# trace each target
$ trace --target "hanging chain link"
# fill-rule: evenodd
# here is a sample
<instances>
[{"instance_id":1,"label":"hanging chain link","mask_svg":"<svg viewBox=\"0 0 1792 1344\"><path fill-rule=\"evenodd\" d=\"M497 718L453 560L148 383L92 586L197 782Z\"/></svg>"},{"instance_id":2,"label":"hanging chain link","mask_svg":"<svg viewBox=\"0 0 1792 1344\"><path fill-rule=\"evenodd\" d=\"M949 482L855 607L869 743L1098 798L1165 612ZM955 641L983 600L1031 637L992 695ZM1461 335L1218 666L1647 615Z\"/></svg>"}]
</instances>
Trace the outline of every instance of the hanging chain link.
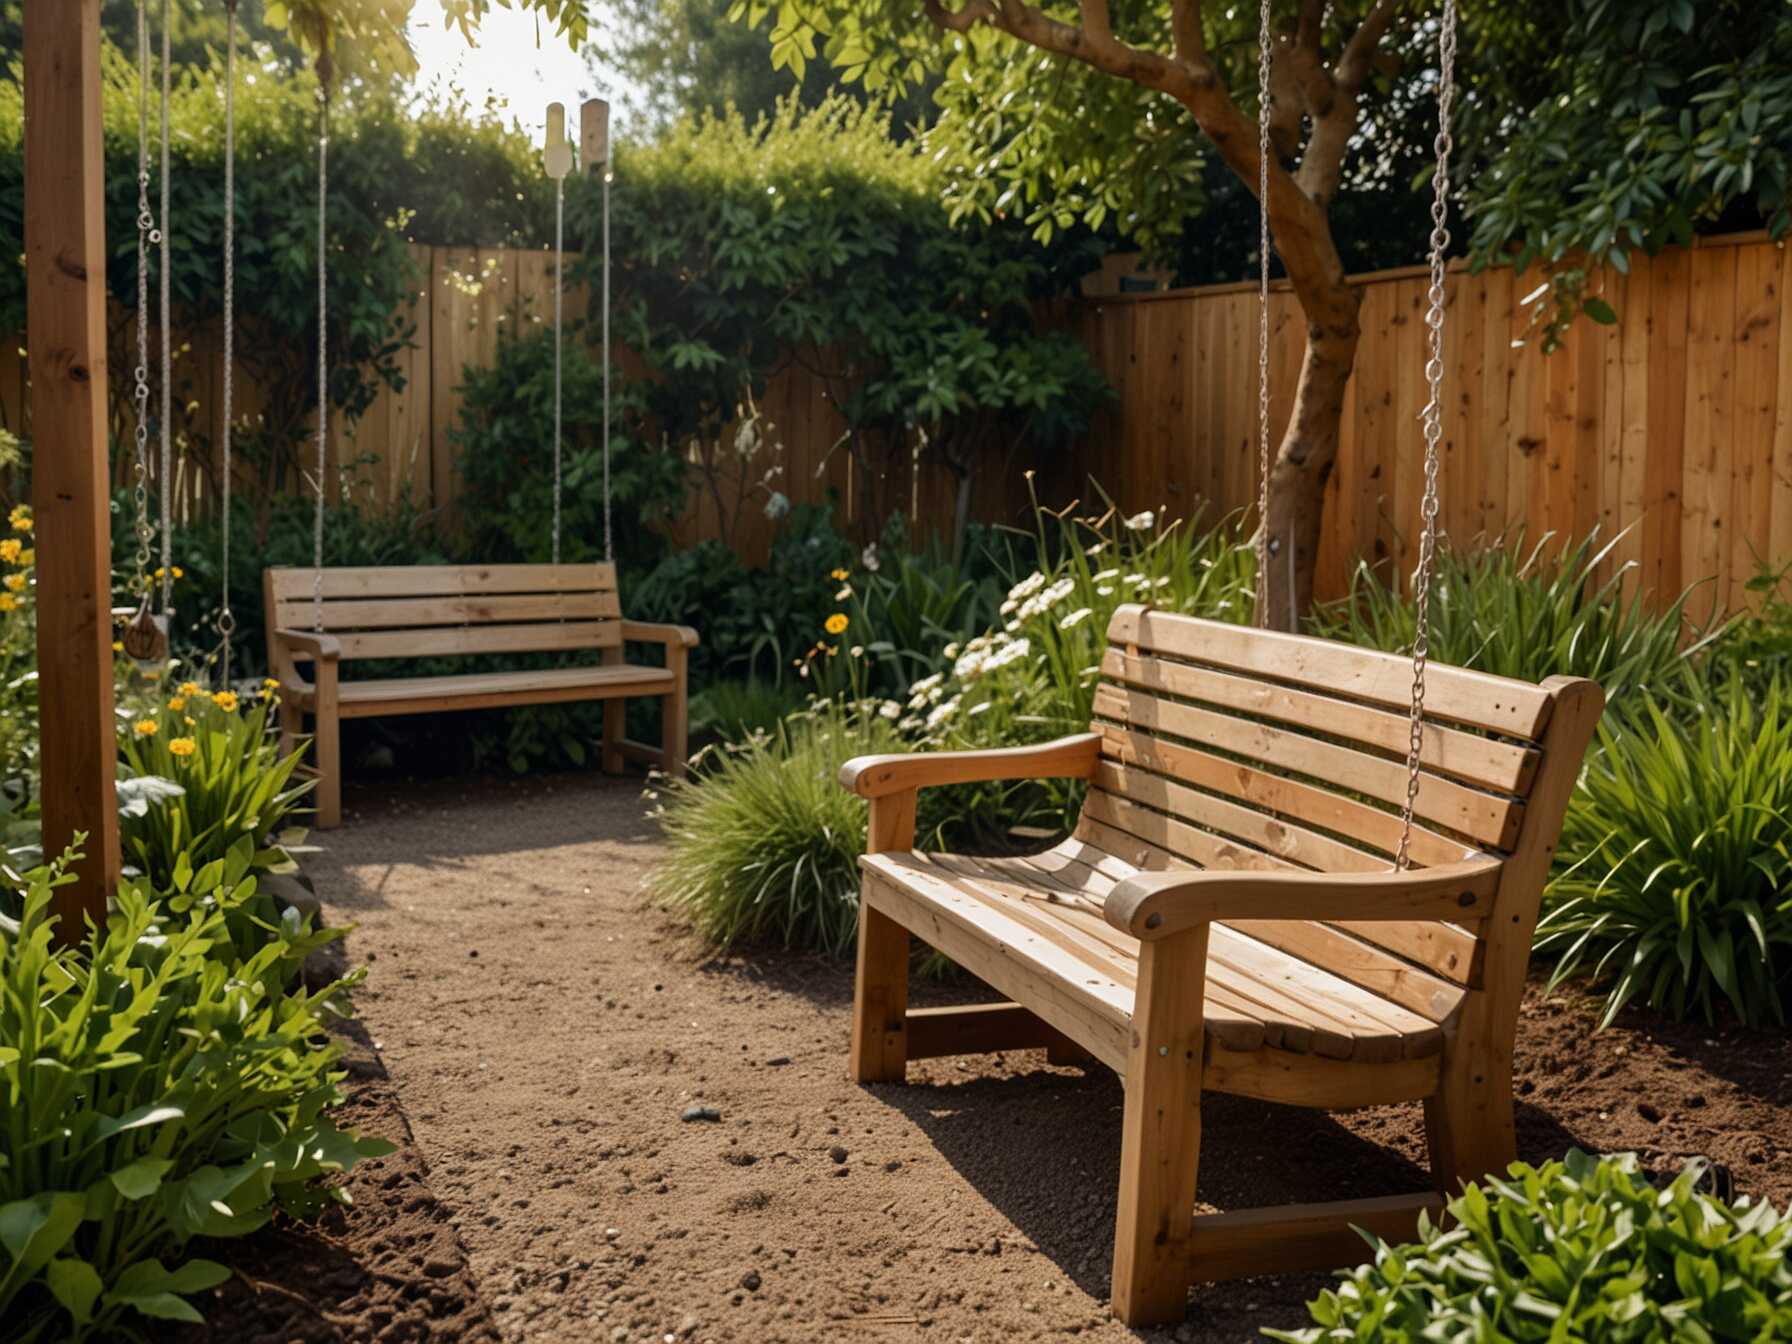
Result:
<instances>
[{"instance_id":1,"label":"hanging chain link","mask_svg":"<svg viewBox=\"0 0 1792 1344\"><path fill-rule=\"evenodd\" d=\"M329 135L329 88L327 82L320 85L319 108L317 222L317 376L316 489L313 524L313 582L312 587L314 632L323 632L323 563L328 402L327 327L327 245L326 238L327 178L327 154Z\"/></svg>"},{"instance_id":2,"label":"hanging chain link","mask_svg":"<svg viewBox=\"0 0 1792 1344\"><path fill-rule=\"evenodd\" d=\"M170 0L161 0L161 70L159 224L159 294L161 405L159 432L160 458L160 519L161 605L164 618L172 624L172 588L173 582L172 531L172 342L169 213L170 191L170 150L171 42Z\"/></svg>"},{"instance_id":3,"label":"hanging chain link","mask_svg":"<svg viewBox=\"0 0 1792 1344\"><path fill-rule=\"evenodd\" d=\"M607 160L603 167L602 212L602 283L601 287L603 382L603 406L602 425L603 447L603 492L605 560L614 562L612 524L610 412L611 406L610 265L610 184L613 177Z\"/></svg>"},{"instance_id":4,"label":"hanging chain link","mask_svg":"<svg viewBox=\"0 0 1792 1344\"><path fill-rule=\"evenodd\" d=\"M1429 396L1421 416L1425 449L1419 556L1414 578L1415 623L1407 764L1408 779L1395 867L1403 870L1410 864L1409 847L1420 782L1432 574L1435 560L1440 446L1443 435L1442 393L1446 310L1446 261L1450 238L1448 223L1449 166L1452 148L1451 119L1455 90L1454 73L1457 44L1457 0L1444 0L1439 40L1438 131L1434 143L1436 162L1430 243L1430 277L1426 321L1427 359L1425 370Z\"/></svg>"},{"instance_id":5,"label":"hanging chain link","mask_svg":"<svg viewBox=\"0 0 1792 1344\"><path fill-rule=\"evenodd\" d=\"M1269 345L1270 226L1269 217L1271 74L1271 43L1270 0L1261 0L1259 32L1259 184L1259 261L1258 442L1258 479L1256 557L1256 624L1266 629L1269 624L1269 572L1271 552L1269 522L1270 477L1272 465L1270 440Z\"/></svg>"},{"instance_id":6,"label":"hanging chain link","mask_svg":"<svg viewBox=\"0 0 1792 1344\"><path fill-rule=\"evenodd\" d=\"M142 0L137 4L138 125L137 298L136 333L137 354L133 393L135 405L133 495L135 509L134 532L137 541L135 587L139 599L148 593L148 568L154 531L150 522L148 498L149 458L149 328L148 249L161 240L149 204L148 109L149 58L147 9Z\"/></svg>"},{"instance_id":7,"label":"hanging chain link","mask_svg":"<svg viewBox=\"0 0 1792 1344\"><path fill-rule=\"evenodd\" d=\"M225 106L224 250L222 340L221 539L221 602L216 626L220 639L220 686L229 689L232 669L232 639L237 625L231 605L231 541L234 324L235 145L234 134L234 75L238 0L225 0L227 15Z\"/></svg>"},{"instance_id":8,"label":"hanging chain link","mask_svg":"<svg viewBox=\"0 0 1792 1344\"><path fill-rule=\"evenodd\" d=\"M553 489L552 562L557 565L561 557L563 452L562 439L562 361L563 337L562 316L563 294L563 259L564 179L556 179L554 330L555 340L553 418Z\"/></svg>"}]
</instances>

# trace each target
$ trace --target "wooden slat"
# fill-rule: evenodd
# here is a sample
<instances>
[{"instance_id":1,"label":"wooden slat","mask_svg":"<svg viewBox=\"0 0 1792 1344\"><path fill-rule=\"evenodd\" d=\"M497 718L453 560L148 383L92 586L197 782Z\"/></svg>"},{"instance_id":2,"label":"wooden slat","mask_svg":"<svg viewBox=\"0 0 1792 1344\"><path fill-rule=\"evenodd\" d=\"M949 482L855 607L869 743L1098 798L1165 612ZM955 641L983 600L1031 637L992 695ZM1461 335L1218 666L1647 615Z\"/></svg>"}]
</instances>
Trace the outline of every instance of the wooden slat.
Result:
<instances>
[{"instance_id":1,"label":"wooden slat","mask_svg":"<svg viewBox=\"0 0 1792 1344\"><path fill-rule=\"evenodd\" d=\"M1225 751L1243 758L1304 774L1340 789L1361 793L1397 806L1405 801L1408 775L1404 764L1266 725L1104 684L1097 689L1094 703L1097 716L1152 734L1167 733L1192 743ZM1523 803L1479 792L1440 776L1422 773L1414 814L1486 845L1508 849L1516 837L1523 813Z\"/></svg>"},{"instance_id":2,"label":"wooden slat","mask_svg":"<svg viewBox=\"0 0 1792 1344\"><path fill-rule=\"evenodd\" d=\"M1302 867L1323 871L1366 872L1387 868L1386 858L1341 842L1324 834L1178 783L1166 776L1104 758L1093 780L1094 787L1125 798L1131 804L1149 807L1187 821L1224 839L1236 839Z\"/></svg>"},{"instance_id":3,"label":"wooden slat","mask_svg":"<svg viewBox=\"0 0 1792 1344\"><path fill-rule=\"evenodd\" d=\"M489 623L620 618L620 603L614 591L596 591L480 597L441 597L328 600L323 604L323 627L325 631L376 630ZM281 627L311 629L314 608L308 597L282 600L276 604L276 620Z\"/></svg>"},{"instance_id":4,"label":"wooden slat","mask_svg":"<svg viewBox=\"0 0 1792 1344\"><path fill-rule=\"evenodd\" d=\"M1228 920L1227 925L1334 973L1435 1023L1446 1020L1461 1000L1463 987L1478 984L1485 943L1474 932L1436 921L1336 922ZM1114 884L1138 872L1138 868L1073 837L1046 853L1005 861L1023 866L1069 896L1080 896L1089 909L1097 911Z\"/></svg>"},{"instance_id":5,"label":"wooden slat","mask_svg":"<svg viewBox=\"0 0 1792 1344\"><path fill-rule=\"evenodd\" d=\"M1087 834L1094 843L1114 845L1112 852L1140 867L1193 865L1197 867L1248 870L1293 869L1297 865L1239 842L1224 839L1189 823L1101 789L1090 790L1076 834L1085 835L1084 821L1106 828L1104 832ZM1151 864L1157 853L1170 856L1169 864Z\"/></svg>"},{"instance_id":6,"label":"wooden slat","mask_svg":"<svg viewBox=\"0 0 1792 1344\"><path fill-rule=\"evenodd\" d=\"M1437 1054L1370 1066L1361 1060L1341 1061L1266 1047L1249 1053L1214 1047L1204 1062L1202 1090L1251 1097L1269 1102L1332 1110L1345 1110L1421 1099L1436 1090L1440 1068Z\"/></svg>"},{"instance_id":7,"label":"wooden slat","mask_svg":"<svg viewBox=\"0 0 1792 1344\"><path fill-rule=\"evenodd\" d=\"M1338 793L1111 724L1103 726L1103 754L1116 762L1165 774L1209 790L1224 793L1270 812L1288 816L1371 845L1389 857L1396 852L1401 828L1398 816ZM1413 826L1411 854L1420 865L1457 862L1480 852L1460 841L1444 837L1421 825Z\"/></svg>"},{"instance_id":8,"label":"wooden slat","mask_svg":"<svg viewBox=\"0 0 1792 1344\"><path fill-rule=\"evenodd\" d=\"M597 668L571 668L340 683L338 690L339 714L343 718L392 716L410 714L640 696L664 696L673 690L676 678L663 668L615 664ZM304 709L314 708L313 692L308 686L285 691Z\"/></svg>"},{"instance_id":9,"label":"wooden slat","mask_svg":"<svg viewBox=\"0 0 1792 1344\"><path fill-rule=\"evenodd\" d=\"M615 567L608 563L592 564L534 565L332 567L324 570L324 599L615 591ZM274 593L277 599L309 599L312 595L313 571L306 567L270 569Z\"/></svg>"},{"instance_id":10,"label":"wooden slat","mask_svg":"<svg viewBox=\"0 0 1792 1344\"><path fill-rule=\"evenodd\" d=\"M1165 658L1128 655L1122 648L1108 648L1101 664L1103 674L1117 682L1280 721L1405 756L1409 743L1410 722L1407 714L1374 708L1339 698ZM1489 789L1522 795L1528 788L1538 759L1533 749L1427 722L1423 728L1422 762L1431 769Z\"/></svg>"},{"instance_id":11,"label":"wooden slat","mask_svg":"<svg viewBox=\"0 0 1792 1344\"><path fill-rule=\"evenodd\" d=\"M1067 1043L1069 1039L1023 1006L1012 1003L997 1003L909 1010L905 1018L906 1056L909 1060L1052 1047Z\"/></svg>"},{"instance_id":12,"label":"wooden slat","mask_svg":"<svg viewBox=\"0 0 1792 1344\"><path fill-rule=\"evenodd\" d=\"M1109 643L1169 654L1233 671L1308 687L1386 707L1405 708L1411 699L1411 664L1408 658L1309 637L1260 630L1157 611L1130 603L1116 610L1108 631ZM1549 712L1549 695L1533 685L1487 674L1433 664L1427 678L1426 715L1532 741L1539 739Z\"/></svg>"},{"instance_id":13,"label":"wooden slat","mask_svg":"<svg viewBox=\"0 0 1792 1344\"><path fill-rule=\"evenodd\" d=\"M1415 1240L1419 1213L1427 1212L1434 1222L1442 1215L1443 1201L1440 1195L1429 1193L1243 1210L1194 1217L1189 1246L1190 1272L1197 1283L1269 1273L1286 1274L1363 1263L1373 1257L1369 1246L1355 1229L1360 1227L1381 1239L1398 1244Z\"/></svg>"},{"instance_id":14,"label":"wooden slat","mask_svg":"<svg viewBox=\"0 0 1792 1344\"><path fill-rule=\"evenodd\" d=\"M620 624L615 621L571 621L562 623L427 628L401 631L338 634L342 660L370 658L399 658L520 652L575 651L620 645Z\"/></svg>"}]
</instances>

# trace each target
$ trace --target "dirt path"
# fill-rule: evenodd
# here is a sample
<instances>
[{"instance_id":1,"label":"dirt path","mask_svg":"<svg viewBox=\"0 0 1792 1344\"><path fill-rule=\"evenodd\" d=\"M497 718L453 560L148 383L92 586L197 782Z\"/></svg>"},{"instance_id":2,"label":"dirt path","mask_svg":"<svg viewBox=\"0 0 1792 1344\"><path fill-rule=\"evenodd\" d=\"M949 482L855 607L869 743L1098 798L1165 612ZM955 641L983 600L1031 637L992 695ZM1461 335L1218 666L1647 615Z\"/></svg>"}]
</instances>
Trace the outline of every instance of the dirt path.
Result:
<instances>
[{"instance_id":1,"label":"dirt path","mask_svg":"<svg viewBox=\"0 0 1792 1344\"><path fill-rule=\"evenodd\" d=\"M908 1087L857 1088L844 1075L850 968L789 956L709 960L642 904L639 886L659 844L634 782L558 779L362 791L311 866L332 920L359 923L349 954L372 969L359 1003L432 1170L431 1183L465 1240L472 1275L507 1341L1000 1341L1071 1336L1102 1342L1141 1338L1110 1320L1106 1303L1121 1094L1111 1073L1052 1069L1034 1052L916 1065ZM1664 1158L1705 1150L1737 1165L1738 1184L1787 1181L1789 1049L1745 1043L1749 1066L1719 1079L1683 1049L1624 1032L1590 1038L1583 1010L1549 1003L1521 1060L1524 1155L1541 1160L1570 1146L1641 1149ZM1341 1120L1226 1098L1209 1098L1199 1197L1218 1208L1422 1188L1417 1108L1365 1112ZM1309 1275L1201 1288L1185 1325L1145 1339L1247 1341L1261 1325L1303 1325L1301 1302L1326 1281ZM720 1120L681 1118L693 1104L715 1109Z\"/></svg>"}]
</instances>

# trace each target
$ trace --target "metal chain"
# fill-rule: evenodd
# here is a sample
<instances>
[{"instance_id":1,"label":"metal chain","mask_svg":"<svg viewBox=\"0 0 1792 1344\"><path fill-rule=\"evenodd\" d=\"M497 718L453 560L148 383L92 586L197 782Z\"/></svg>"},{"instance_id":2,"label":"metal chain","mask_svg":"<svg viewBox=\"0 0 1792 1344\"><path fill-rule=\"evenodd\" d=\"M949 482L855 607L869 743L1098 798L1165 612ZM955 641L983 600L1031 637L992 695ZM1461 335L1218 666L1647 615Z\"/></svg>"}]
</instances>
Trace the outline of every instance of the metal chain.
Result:
<instances>
[{"instance_id":1,"label":"metal chain","mask_svg":"<svg viewBox=\"0 0 1792 1344\"><path fill-rule=\"evenodd\" d=\"M160 517L161 603L164 617L172 624L173 563L171 530L172 522L172 410L171 343L172 339L169 216L170 184L170 140L169 107L171 92L171 43L170 0L162 0L161 19L160 195L159 242L159 318L161 331L160 446Z\"/></svg>"},{"instance_id":2,"label":"metal chain","mask_svg":"<svg viewBox=\"0 0 1792 1344\"><path fill-rule=\"evenodd\" d=\"M323 83L319 93L318 189L317 200L317 312L318 316L317 379L318 398L316 445L316 489L313 524L313 623L315 632L323 632L323 563L328 392L327 337L327 246L326 237L327 177L327 151L329 135L329 87Z\"/></svg>"},{"instance_id":3,"label":"metal chain","mask_svg":"<svg viewBox=\"0 0 1792 1344\"><path fill-rule=\"evenodd\" d=\"M1442 392L1446 309L1446 257L1451 238L1448 226L1449 163L1452 149L1451 116L1455 94L1454 71L1457 46L1457 0L1444 0L1439 42L1438 127L1434 145L1436 157L1430 241L1426 375L1429 397L1421 416L1425 446L1419 558L1414 578L1415 624L1407 765L1408 777L1400 840L1395 860L1397 870L1409 866L1409 846L1420 782L1432 574L1435 561L1440 446L1443 434Z\"/></svg>"},{"instance_id":4,"label":"metal chain","mask_svg":"<svg viewBox=\"0 0 1792 1344\"><path fill-rule=\"evenodd\" d=\"M215 627L220 635L221 687L229 689L232 669L232 638L237 625L231 605L231 540L234 325L234 225L235 203L234 166L234 75L238 0L225 0L227 15L226 78L225 91L224 267L223 271L221 497L221 604Z\"/></svg>"},{"instance_id":5,"label":"metal chain","mask_svg":"<svg viewBox=\"0 0 1792 1344\"><path fill-rule=\"evenodd\" d=\"M1269 290L1270 272L1269 183L1270 177L1271 43L1270 0L1261 0L1259 32L1259 244L1260 250L1259 283L1258 420L1258 526L1256 544L1256 624L1265 629L1269 624L1269 569L1270 555L1269 510L1271 467L1269 373Z\"/></svg>"},{"instance_id":6,"label":"metal chain","mask_svg":"<svg viewBox=\"0 0 1792 1344\"><path fill-rule=\"evenodd\" d=\"M149 204L148 111L149 58L147 9L142 0L137 4L138 112L137 312L136 323L137 360L134 371L134 398L135 406L133 492L135 509L136 565L136 592L141 599L148 593L148 568L154 531L149 519L148 490L149 464L149 335L148 248L161 240Z\"/></svg>"},{"instance_id":7,"label":"metal chain","mask_svg":"<svg viewBox=\"0 0 1792 1344\"><path fill-rule=\"evenodd\" d=\"M562 385L563 331L562 327L563 273L564 178L556 179L555 270L554 314L555 347L553 416L553 488L552 563L559 564L561 557L562 501Z\"/></svg>"},{"instance_id":8,"label":"metal chain","mask_svg":"<svg viewBox=\"0 0 1792 1344\"><path fill-rule=\"evenodd\" d=\"M602 282L601 286L603 382L603 413L602 417L604 540L606 562L614 562L613 547L611 484L611 444L610 425L611 401L610 268L610 186L612 175L608 161L603 166L602 211Z\"/></svg>"}]
</instances>

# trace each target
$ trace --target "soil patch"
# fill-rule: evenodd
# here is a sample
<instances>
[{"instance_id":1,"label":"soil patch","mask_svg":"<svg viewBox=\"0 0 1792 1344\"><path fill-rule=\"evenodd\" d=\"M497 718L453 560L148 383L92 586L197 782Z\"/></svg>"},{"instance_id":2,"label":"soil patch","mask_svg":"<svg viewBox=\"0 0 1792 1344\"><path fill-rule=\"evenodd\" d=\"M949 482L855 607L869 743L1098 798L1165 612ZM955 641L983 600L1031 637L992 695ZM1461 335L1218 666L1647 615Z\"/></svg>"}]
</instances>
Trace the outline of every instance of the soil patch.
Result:
<instances>
[{"instance_id":1,"label":"soil patch","mask_svg":"<svg viewBox=\"0 0 1792 1344\"><path fill-rule=\"evenodd\" d=\"M491 1311L434 1319L429 1339L525 1341L985 1341L1052 1338L1248 1341L1262 1325L1297 1326L1326 1275L1269 1278L1197 1288L1185 1325L1135 1335L1106 1310L1122 1092L1107 1070L1054 1069L1036 1052L926 1062L911 1069L909 1086L858 1088L844 1074L851 967L788 954L710 958L641 902L640 885L661 844L635 781L555 777L352 790L346 828L326 836L312 869L331 920L358 922L349 955L372 968L358 1003L429 1166L440 1209L465 1245L472 1280ZM1637 1015L1601 1034L1586 998L1531 992L1518 1039L1519 1137L1525 1158L1633 1148L1664 1172L1701 1153L1732 1166L1738 1192L1792 1201L1792 1044L1782 1032L1669 1028ZM1199 1199L1218 1208L1424 1189L1422 1126L1417 1105L1336 1117L1216 1096L1207 1100ZM299 1280L333 1264L301 1232L262 1263ZM289 1338L416 1338L349 1319L336 1335L292 1333ZM340 1272L368 1278L369 1237L351 1246ZM378 1190L402 1154L357 1174L357 1191ZM335 1316L395 1307L388 1297L356 1305L351 1293Z\"/></svg>"},{"instance_id":2,"label":"soil patch","mask_svg":"<svg viewBox=\"0 0 1792 1344\"><path fill-rule=\"evenodd\" d=\"M231 1265L235 1275L199 1305L207 1324L180 1333L181 1344L407 1344L411 1341L465 1341L469 1344L495 1344L501 1338L469 1272L465 1251L449 1213L429 1188L429 1168L405 1120L398 1093L361 1023L349 1022L337 1030L346 1047L348 1100L338 1113L339 1123L398 1143L397 1152L358 1164L345 1181L353 1206L333 1206L312 1224L280 1218L248 1239L198 1244L194 1253Z\"/></svg>"}]
</instances>

